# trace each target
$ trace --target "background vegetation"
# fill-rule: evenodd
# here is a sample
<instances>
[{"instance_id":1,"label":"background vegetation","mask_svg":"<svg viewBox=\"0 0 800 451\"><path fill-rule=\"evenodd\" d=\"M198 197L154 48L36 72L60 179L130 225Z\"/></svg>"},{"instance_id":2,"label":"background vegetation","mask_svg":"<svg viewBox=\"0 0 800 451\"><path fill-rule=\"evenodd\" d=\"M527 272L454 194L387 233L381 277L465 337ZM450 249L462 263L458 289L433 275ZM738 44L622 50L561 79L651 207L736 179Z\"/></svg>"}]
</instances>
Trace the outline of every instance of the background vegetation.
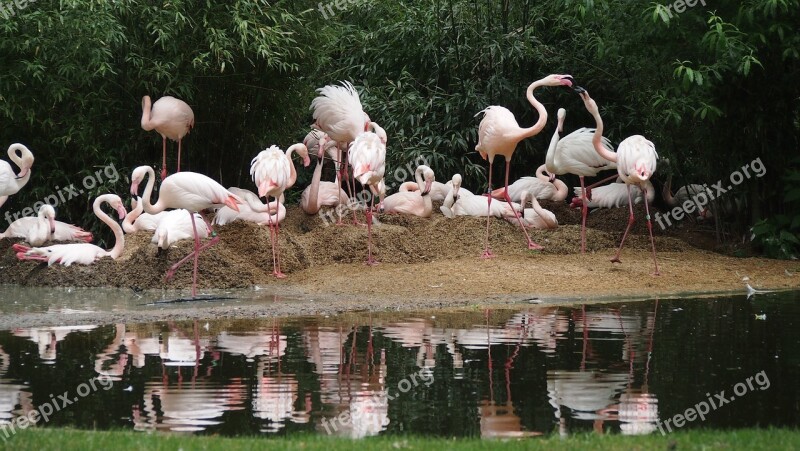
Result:
<instances>
[{"instance_id":1,"label":"background vegetation","mask_svg":"<svg viewBox=\"0 0 800 451\"><path fill-rule=\"evenodd\" d=\"M712 184L759 156L768 170L764 178L749 180L728 196L739 196L746 207L718 228L720 238L738 239L758 220L754 238L770 256L797 255L800 224L796 190L800 123L800 34L800 0L713 0L678 13L669 4L623 0L442 0L345 3L345 10L312 1L233 0L229 2L181 0L165 1L39 0L0 22L0 143L25 142L37 156L30 185L7 202L3 210L17 211L112 162L124 176L116 184L100 186L91 191L128 192L125 177L138 164L160 165L160 135L139 128L141 96L174 95L187 101L195 111L196 127L185 141L185 167L214 177L227 186L249 187L248 160L272 143L285 147L302 139L311 121L308 107L317 87L347 79L361 88L366 111L389 132L388 170L404 165L421 154L429 158L441 179L460 171L471 189L485 187L486 165L474 151L478 120L475 114L492 103L509 107L524 126L537 120L524 95L525 86L548 73L570 73L598 100L613 143L636 133L645 134L672 163L659 165L658 181L673 172L676 187L688 182ZM568 109L566 131L593 124L578 97L564 88L537 92L553 117L558 106ZM529 175L543 160L555 121L551 120L543 134L522 144L512 166L514 176ZM60 205L59 216L80 224L93 224L88 198ZM170 143L170 167L174 167L175 145Z\"/></svg>"}]
</instances>

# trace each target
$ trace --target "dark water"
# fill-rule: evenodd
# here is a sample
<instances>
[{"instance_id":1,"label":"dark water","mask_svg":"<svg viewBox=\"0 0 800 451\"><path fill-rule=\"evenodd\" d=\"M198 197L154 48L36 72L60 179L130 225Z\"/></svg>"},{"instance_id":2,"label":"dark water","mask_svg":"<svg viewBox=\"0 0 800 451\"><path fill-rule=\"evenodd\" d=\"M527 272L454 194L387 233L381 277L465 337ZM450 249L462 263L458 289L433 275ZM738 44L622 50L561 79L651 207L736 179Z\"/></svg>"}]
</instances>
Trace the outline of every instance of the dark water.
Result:
<instances>
[{"instance_id":1,"label":"dark water","mask_svg":"<svg viewBox=\"0 0 800 451\"><path fill-rule=\"evenodd\" d=\"M731 428L800 425L800 293L776 293L744 297L652 301L578 306L534 306L520 311L504 310L388 315L361 314L327 318L210 321L22 329L0 332L0 424L31 413L53 411L45 426L172 431L229 435L284 434L313 431L354 437L406 432L444 436L524 436L537 433L566 434L594 429L627 434L650 433L675 427L673 416L693 407L708 412L683 427Z\"/></svg>"}]
</instances>

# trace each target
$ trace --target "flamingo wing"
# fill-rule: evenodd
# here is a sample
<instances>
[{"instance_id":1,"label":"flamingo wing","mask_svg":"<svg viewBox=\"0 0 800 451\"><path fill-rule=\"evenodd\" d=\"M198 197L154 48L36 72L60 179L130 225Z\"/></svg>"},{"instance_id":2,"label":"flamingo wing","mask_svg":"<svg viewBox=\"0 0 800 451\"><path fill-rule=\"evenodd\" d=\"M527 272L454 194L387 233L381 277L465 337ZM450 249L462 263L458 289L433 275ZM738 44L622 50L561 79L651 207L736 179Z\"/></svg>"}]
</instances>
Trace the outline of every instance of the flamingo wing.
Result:
<instances>
[{"instance_id":1,"label":"flamingo wing","mask_svg":"<svg viewBox=\"0 0 800 451\"><path fill-rule=\"evenodd\" d=\"M253 180L258 188L258 193L260 197L269 196L277 197L284 191L289 183L291 176L291 170L290 163L283 152L276 146L273 146L261 152L252 160L250 173Z\"/></svg>"},{"instance_id":2,"label":"flamingo wing","mask_svg":"<svg viewBox=\"0 0 800 451\"><path fill-rule=\"evenodd\" d=\"M594 148L592 140L596 129L586 128L581 128L560 139L557 145L555 157L556 165L562 173L569 173L581 176L594 176L604 170L615 169L618 165L601 157ZM612 152L614 151L610 141L606 137L602 137L602 143L603 147Z\"/></svg>"},{"instance_id":3,"label":"flamingo wing","mask_svg":"<svg viewBox=\"0 0 800 451\"><path fill-rule=\"evenodd\" d=\"M365 130L369 120L363 110L359 94L350 82L345 81L340 85L330 85L317 89L319 96L312 100L311 107L316 124L336 142L352 142L359 134Z\"/></svg>"}]
</instances>

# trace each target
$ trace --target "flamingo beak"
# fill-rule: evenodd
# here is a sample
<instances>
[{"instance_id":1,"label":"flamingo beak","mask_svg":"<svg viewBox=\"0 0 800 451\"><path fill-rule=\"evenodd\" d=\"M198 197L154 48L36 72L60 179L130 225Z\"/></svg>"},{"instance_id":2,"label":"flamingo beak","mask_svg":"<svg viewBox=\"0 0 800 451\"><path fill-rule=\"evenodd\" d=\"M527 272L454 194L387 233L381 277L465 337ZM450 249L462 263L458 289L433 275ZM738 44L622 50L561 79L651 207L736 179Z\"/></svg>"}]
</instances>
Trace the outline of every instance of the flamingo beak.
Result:
<instances>
[{"instance_id":1,"label":"flamingo beak","mask_svg":"<svg viewBox=\"0 0 800 451\"><path fill-rule=\"evenodd\" d=\"M425 187L425 188L422 193L422 195L428 195L431 190L433 181L431 180L426 180Z\"/></svg>"},{"instance_id":2,"label":"flamingo beak","mask_svg":"<svg viewBox=\"0 0 800 451\"><path fill-rule=\"evenodd\" d=\"M556 179L556 178L555 174L550 174L549 177L549 181L550 183L554 183Z\"/></svg>"},{"instance_id":3,"label":"flamingo beak","mask_svg":"<svg viewBox=\"0 0 800 451\"><path fill-rule=\"evenodd\" d=\"M119 204L116 208L118 215L120 220L124 219L127 214L127 212L124 206L125 205Z\"/></svg>"},{"instance_id":4,"label":"flamingo beak","mask_svg":"<svg viewBox=\"0 0 800 451\"><path fill-rule=\"evenodd\" d=\"M560 78L561 84L567 87L573 87L575 83L575 82L574 78L570 75L566 75Z\"/></svg>"},{"instance_id":5,"label":"flamingo beak","mask_svg":"<svg viewBox=\"0 0 800 451\"><path fill-rule=\"evenodd\" d=\"M133 180L135 181L132 181L130 189L130 194L133 196L138 196L138 192L139 182L138 180Z\"/></svg>"},{"instance_id":6,"label":"flamingo beak","mask_svg":"<svg viewBox=\"0 0 800 451\"><path fill-rule=\"evenodd\" d=\"M237 212L241 211L240 210L238 206L239 203L242 203L240 199L236 196L230 195L224 202L226 206Z\"/></svg>"},{"instance_id":7,"label":"flamingo beak","mask_svg":"<svg viewBox=\"0 0 800 451\"><path fill-rule=\"evenodd\" d=\"M303 163L304 167L308 167L310 165L311 161L309 156L307 155L305 155L303 159Z\"/></svg>"},{"instance_id":8,"label":"flamingo beak","mask_svg":"<svg viewBox=\"0 0 800 451\"><path fill-rule=\"evenodd\" d=\"M51 217L49 219L50 231L52 235L53 233L54 235L56 226L55 219Z\"/></svg>"},{"instance_id":9,"label":"flamingo beak","mask_svg":"<svg viewBox=\"0 0 800 451\"><path fill-rule=\"evenodd\" d=\"M19 179L26 177L30 171L30 167L23 167L21 171L16 178Z\"/></svg>"}]
</instances>

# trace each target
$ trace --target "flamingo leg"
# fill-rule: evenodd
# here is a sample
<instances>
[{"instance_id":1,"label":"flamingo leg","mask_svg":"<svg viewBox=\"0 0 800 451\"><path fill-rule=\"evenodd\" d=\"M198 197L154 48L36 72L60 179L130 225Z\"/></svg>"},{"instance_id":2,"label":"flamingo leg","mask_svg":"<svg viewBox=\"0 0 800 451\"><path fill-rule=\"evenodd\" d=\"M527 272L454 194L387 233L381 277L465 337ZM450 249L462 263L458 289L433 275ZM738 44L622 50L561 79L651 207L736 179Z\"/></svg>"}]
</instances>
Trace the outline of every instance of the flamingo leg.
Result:
<instances>
[{"instance_id":1,"label":"flamingo leg","mask_svg":"<svg viewBox=\"0 0 800 451\"><path fill-rule=\"evenodd\" d=\"M608 177L586 187L586 193L587 199L591 200L591 192L592 188L593 188L611 180L617 179L618 175L613 175Z\"/></svg>"},{"instance_id":2,"label":"flamingo leg","mask_svg":"<svg viewBox=\"0 0 800 451\"><path fill-rule=\"evenodd\" d=\"M652 248L655 271L652 275L660 275L656 258L656 253L653 234L651 218L649 212L648 200L647 195L646 189L643 184L639 187L642 191L645 205L646 213L647 225L650 236L651 244Z\"/></svg>"},{"instance_id":3,"label":"flamingo leg","mask_svg":"<svg viewBox=\"0 0 800 451\"><path fill-rule=\"evenodd\" d=\"M277 278L281 279L287 277L280 271L279 248L279 236L278 223L270 214L269 220L270 234L270 238L272 246L273 260L273 275ZM276 197L276 201L279 201L279 197ZM267 201L269 204L269 197L267 197Z\"/></svg>"},{"instance_id":4,"label":"flamingo leg","mask_svg":"<svg viewBox=\"0 0 800 451\"><path fill-rule=\"evenodd\" d=\"M279 238L279 234L280 222L276 220L275 223L275 249L277 265L277 271L274 275L279 279L286 278L286 276L281 270L280 265L281 267L280 257ZM277 198L275 200L279 202Z\"/></svg>"},{"instance_id":5,"label":"flamingo leg","mask_svg":"<svg viewBox=\"0 0 800 451\"><path fill-rule=\"evenodd\" d=\"M525 227L519 214L516 210L512 205L512 201L509 195L508 191L508 187L510 168L510 160L506 160L505 184L505 188L504 193L505 201L511 206L515 216L519 223L521 228L525 235L527 241L528 249L533 250L539 250L543 249L543 247L532 241Z\"/></svg>"},{"instance_id":6,"label":"flamingo leg","mask_svg":"<svg viewBox=\"0 0 800 451\"><path fill-rule=\"evenodd\" d=\"M492 198L489 194L487 202L487 221L486 228L485 245L485 249L482 254L480 258L487 259L494 258L495 255L492 253L489 247L489 230L491 215L491 206ZM493 162L490 158L489 165L489 169L488 182L487 193L492 193L492 172Z\"/></svg>"},{"instance_id":7,"label":"flamingo leg","mask_svg":"<svg viewBox=\"0 0 800 451\"><path fill-rule=\"evenodd\" d=\"M629 200L629 210L630 212L627 226L622 238L620 245L616 254L610 261L612 262L621 263L620 258L619 260L620 253L630 229L634 222L633 203L631 197L630 189L630 185L626 184Z\"/></svg>"},{"instance_id":8,"label":"flamingo leg","mask_svg":"<svg viewBox=\"0 0 800 451\"><path fill-rule=\"evenodd\" d=\"M179 139L178 142L178 150L177 167L177 171L175 172L180 172L181 164L181 151L182 139Z\"/></svg>"},{"instance_id":9,"label":"flamingo leg","mask_svg":"<svg viewBox=\"0 0 800 451\"><path fill-rule=\"evenodd\" d=\"M168 174L167 170L166 155L166 137L162 135L162 164L161 177L162 181L166 178Z\"/></svg>"},{"instance_id":10,"label":"flamingo leg","mask_svg":"<svg viewBox=\"0 0 800 451\"><path fill-rule=\"evenodd\" d=\"M370 205L367 210L366 217L368 233L368 258L365 265L373 266L378 264L379 262L373 258L371 250L372 242L371 244L372 232L372 217L374 204L374 200L375 196L373 194L370 198Z\"/></svg>"},{"instance_id":11,"label":"flamingo leg","mask_svg":"<svg viewBox=\"0 0 800 451\"><path fill-rule=\"evenodd\" d=\"M175 264L168 270L165 280L168 281L172 278L177 270L190 259L194 259L193 280L192 296L196 298L196 285L199 254L214 245L220 240L219 236L214 236L209 242L202 246L199 245L199 236L197 232L194 218L194 214L190 212L193 226L193 230L195 237L195 250ZM210 229L207 221L204 216L200 213L206 226Z\"/></svg>"},{"instance_id":12,"label":"flamingo leg","mask_svg":"<svg viewBox=\"0 0 800 451\"><path fill-rule=\"evenodd\" d=\"M582 216L581 239L581 254L585 253L586 243L586 221L588 214L588 201L587 192L585 188L584 176L580 176L581 191L582 209Z\"/></svg>"}]
</instances>

